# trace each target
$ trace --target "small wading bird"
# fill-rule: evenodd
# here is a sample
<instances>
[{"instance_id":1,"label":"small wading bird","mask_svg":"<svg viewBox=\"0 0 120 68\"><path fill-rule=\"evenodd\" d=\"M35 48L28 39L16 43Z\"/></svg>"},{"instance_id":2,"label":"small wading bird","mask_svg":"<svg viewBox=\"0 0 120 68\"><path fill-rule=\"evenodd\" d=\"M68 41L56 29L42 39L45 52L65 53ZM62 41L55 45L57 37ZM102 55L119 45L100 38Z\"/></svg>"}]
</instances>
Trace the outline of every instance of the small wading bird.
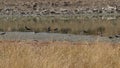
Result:
<instances>
[{"instance_id":1,"label":"small wading bird","mask_svg":"<svg viewBox=\"0 0 120 68\"><path fill-rule=\"evenodd\" d=\"M29 31L31 31L31 29L29 27L25 26L25 29Z\"/></svg>"},{"instance_id":2,"label":"small wading bird","mask_svg":"<svg viewBox=\"0 0 120 68\"><path fill-rule=\"evenodd\" d=\"M32 30L32 29L26 26L25 25L25 29L28 31L31 31L35 33L35 34L40 32L38 31Z\"/></svg>"},{"instance_id":3,"label":"small wading bird","mask_svg":"<svg viewBox=\"0 0 120 68\"><path fill-rule=\"evenodd\" d=\"M113 37L111 36L109 36L109 39L113 39Z\"/></svg>"},{"instance_id":4,"label":"small wading bird","mask_svg":"<svg viewBox=\"0 0 120 68\"><path fill-rule=\"evenodd\" d=\"M120 35L115 35L116 38L120 38Z\"/></svg>"},{"instance_id":5,"label":"small wading bird","mask_svg":"<svg viewBox=\"0 0 120 68\"><path fill-rule=\"evenodd\" d=\"M56 28L55 27L54 32L58 32L58 28Z\"/></svg>"},{"instance_id":6,"label":"small wading bird","mask_svg":"<svg viewBox=\"0 0 120 68\"><path fill-rule=\"evenodd\" d=\"M1 35L5 35L7 33L3 32L1 33L0 34Z\"/></svg>"},{"instance_id":7,"label":"small wading bird","mask_svg":"<svg viewBox=\"0 0 120 68\"><path fill-rule=\"evenodd\" d=\"M48 27L47 30L47 32L50 32L51 31L51 27Z\"/></svg>"}]
</instances>

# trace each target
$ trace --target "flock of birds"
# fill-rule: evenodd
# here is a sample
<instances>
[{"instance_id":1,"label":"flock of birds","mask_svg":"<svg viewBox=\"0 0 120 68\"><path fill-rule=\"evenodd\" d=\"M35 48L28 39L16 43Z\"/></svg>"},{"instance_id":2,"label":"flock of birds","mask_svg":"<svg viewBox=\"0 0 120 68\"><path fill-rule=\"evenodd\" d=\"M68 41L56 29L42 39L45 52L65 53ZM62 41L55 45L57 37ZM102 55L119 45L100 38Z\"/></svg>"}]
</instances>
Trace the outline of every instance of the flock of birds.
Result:
<instances>
[{"instance_id":1,"label":"flock of birds","mask_svg":"<svg viewBox=\"0 0 120 68\"><path fill-rule=\"evenodd\" d=\"M34 31L30 28L26 26L25 25L25 30L29 31L33 31L35 33L39 33L35 31ZM47 31L48 33L52 31L51 27L49 26L47 29ZM54 31L57 32L58 30L58 28L55 28Z\"/></svg>"},{"instance_id":2,"label":"flock of birds","mask_svg":"<svg viewBox=\"0 0 120 68\"><path fill-rule=\"evenodd\" d=\"M120 38L120 35L115 35L113 36L109 36L109 39L111 39L118 38L116 39Z\"/></svg>"},{"instance_id":3,"label":"flock of birds","mask_svg":"<svg viewBox=\"0 0 120 68\"><path fill-rule=\"evenodd\" d=\"M25 26L25 28L27 31L31 31L33 29L28 28L30 27ZM0 33L0 35L5 35L6 33L7 32L4 32Z\"/></svg>"},{"instance_id":4,"label":"flock of birds","mask_svg":"<svg viewBox=\"0 0 120 68\"><path fill-rule=\"evenodd\" d=\"M26 26L25 25L25 29L28 31L32 31L32 29ZM48 32L52 31L50 25L47 29L47 33ZM57 31L58 29L59 28L55 28L54 31Z\"/></svg>"},{"instance_id":5,"label":"flock of birds","mask_svg":"<svg viewBox=\"0 0 120 68\"><path fill-rule=\"evenodd\" d=\"M33 31L32 29L26 26L24 27L26 31ZM49 28L48 26L47 31L48 33L52 31L50 26ZM5 35L6 33L7 32L4 32L0 33L0 35ZM58 31L58 28L55 28L54 31ZM35 33L39 33L35 31L33 32Z\"/></svg>"},{"instance_id":6,"label":"flock of birds","mask_svg":"<svg viewBox=\"0 0 120 68\"><path fill-rule=\"evenodd\" d=\"M120 35L119 34L117 35L113 35L108 37L109 39L113 39L117 38L118 39L119 38L120 40ZM25 30L29 31L33 31L32 29L26 26L25 25ZM47 30L48 33L51 32L51 27L48 27ZM0 35L5 35L6 33L7 32L4 32L0 33ZM54 31L58 31L58 28L55 28ZM35 31L33 32L35 33L39 33Z\"/></svg>"}]
</instances>

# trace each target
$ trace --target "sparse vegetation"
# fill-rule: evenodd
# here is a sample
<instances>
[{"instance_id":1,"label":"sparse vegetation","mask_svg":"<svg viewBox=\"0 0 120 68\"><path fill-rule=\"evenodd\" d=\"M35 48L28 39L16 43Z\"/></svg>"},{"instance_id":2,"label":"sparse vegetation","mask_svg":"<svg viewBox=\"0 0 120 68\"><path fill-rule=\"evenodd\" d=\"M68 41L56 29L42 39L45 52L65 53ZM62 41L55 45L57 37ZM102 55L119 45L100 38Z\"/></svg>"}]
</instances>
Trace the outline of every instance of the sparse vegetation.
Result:
<instances>
[{"instance_id":1,"label":"sparse vegetation","mask_svg":"<svg viewBox=\"0 0 120 68\"><path fill-rule=\"evenodd\" d=\"M120 29L119 25L120 25L119 21L120 21L119 19L113 20L99 19L98 17L97 19L91 18L86 18L77 16L73 17L75 16L71 17L55 17L57 18L53 17L41 17L43 18L39 17L23 17L15 18L15 19L14 21L14 17L10 18L8 18L8 20L1 19L0 23L0 27L1 31L23 31L23 32L27 30L25 30L25 26L26 26L32 29L32 31L42 32L46 32L48 31L47 28L50 27L51 27L51 32L65 33L80 34L80 32L84 32L84 31L88 32L84 34L91 35L96 35L100 33L102 33L102 34L107 36L108 35L120 34L120 30L118 29ZM57 28L57 31L54 30ZM35 21L36 19L36 23ZM63 18L65 19L62 19Z\"/></svg>"},{"instance_id":2,"label":"sparse vegetation","mask_svg":"<svg viewBox=\"0 0 120 68\"><path fill-rule=\"evenodd\" d=\"M119 41L120 37L120 0L67 0L0 0L0 25L1 39L5 39L5 41L1 40L0 41L0 68L119 68L120 66L120 45ZM27 40L23 41L20 38L20 41L11 41L6 38L13 37L13 36L18 38L16 40L21 37L26 39L26 37L24 36L30 37L31 41ZM32 32L29 36L21 33L21 35L14 33L9 35L9 33L7 34L8 31ZM53 37L54 33L66 33L61 36L57 34ZM46 32L51 33L51 35L46 33L40 34L37 32ZM70 34L81 34L76 36L75 36ZM94 38L94 35L101 35L101 38L100 36L95 36ZM91 35L89 36L81 36L83 35ZM97 41L95 42L91 42L95 40ZM107 37L102 37L103 36L109 36ZM99 43L99 39L100 37L100 41ZM58 41L57 39L58 36ZM48 40L50 41L45 41ZM109 40L108 42L106 41Z\"/></svg>"}]
</instances>

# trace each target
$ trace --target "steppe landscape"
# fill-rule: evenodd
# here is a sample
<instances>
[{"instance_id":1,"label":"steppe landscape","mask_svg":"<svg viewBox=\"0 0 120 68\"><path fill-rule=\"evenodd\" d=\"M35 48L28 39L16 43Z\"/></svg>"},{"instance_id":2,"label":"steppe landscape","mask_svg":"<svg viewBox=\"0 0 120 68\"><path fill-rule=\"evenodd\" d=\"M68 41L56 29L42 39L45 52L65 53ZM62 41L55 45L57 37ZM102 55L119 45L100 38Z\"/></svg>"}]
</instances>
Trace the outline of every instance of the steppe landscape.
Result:
<instances>
[{"instance_id":1,"label":"steppe landscape","mask_svg":"<svg viewBox=\"0 0 120 68\"><path fill-rule=\"evenodd\" d=\"M120 66L120 0L66 0L0 0L0 68L119 68Z\"/></svg>"}]
</instances>

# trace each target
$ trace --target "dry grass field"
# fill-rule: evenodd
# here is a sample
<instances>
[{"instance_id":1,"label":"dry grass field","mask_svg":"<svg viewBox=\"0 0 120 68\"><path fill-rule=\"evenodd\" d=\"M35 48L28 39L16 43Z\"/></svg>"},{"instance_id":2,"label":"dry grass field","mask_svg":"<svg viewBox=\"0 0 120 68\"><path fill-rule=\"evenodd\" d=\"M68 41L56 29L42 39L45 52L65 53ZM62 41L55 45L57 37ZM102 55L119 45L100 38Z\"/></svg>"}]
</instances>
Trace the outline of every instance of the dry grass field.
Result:
<instances>
[{"instance_id":1,"label":"dry grass field","mask_svg":"<svg viewBox=\"0 0 120 68\"><path fill-rule=\"evenodd\" d=\"M32 41L0 41L0 68L119 68L120 66L120 44L104 43L97 43L99 42L93 43L79 43L65 42L44 42L38 41L40 42Z\"/></svg>"}]
</instances>

